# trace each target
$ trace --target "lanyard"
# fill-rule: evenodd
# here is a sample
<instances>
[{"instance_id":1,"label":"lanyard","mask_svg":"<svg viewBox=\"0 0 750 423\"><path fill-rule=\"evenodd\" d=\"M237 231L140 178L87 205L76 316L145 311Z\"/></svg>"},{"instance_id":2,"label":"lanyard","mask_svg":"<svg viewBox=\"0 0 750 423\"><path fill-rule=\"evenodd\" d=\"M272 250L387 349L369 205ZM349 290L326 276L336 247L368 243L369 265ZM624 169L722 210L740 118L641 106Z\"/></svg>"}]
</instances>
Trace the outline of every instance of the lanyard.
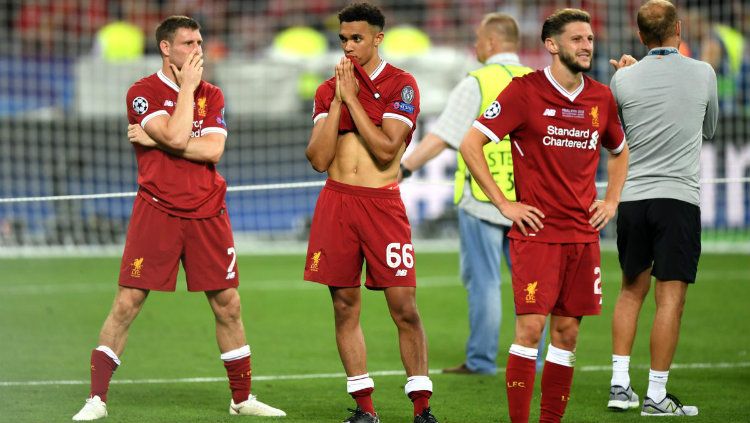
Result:
<instances>
[{"instance_id":1,"label":"lanyard","mask_svg":"<svg viewBox=\"0 0 750 423\"><path fill-rule=\"evenodd\" d=\"M652 50L648 52L648 56L656 55L663 56L679 53L678 49L671 47L667 48L663 48L653 49Z\"/></svg>"}]
</instances>

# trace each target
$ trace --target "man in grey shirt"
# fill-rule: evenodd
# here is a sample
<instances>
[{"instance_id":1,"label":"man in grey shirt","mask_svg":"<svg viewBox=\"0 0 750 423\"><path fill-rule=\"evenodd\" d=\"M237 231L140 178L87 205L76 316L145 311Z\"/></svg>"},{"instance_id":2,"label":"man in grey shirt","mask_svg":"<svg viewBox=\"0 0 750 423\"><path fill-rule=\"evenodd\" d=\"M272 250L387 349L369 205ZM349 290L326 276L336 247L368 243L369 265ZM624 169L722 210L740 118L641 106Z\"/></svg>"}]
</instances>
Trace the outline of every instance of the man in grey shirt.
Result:
<instances>
[{"instance_id":1,"label":"man in grey shirt","mask_svg":"<svg viewBox=\"0 0 750 423\"><path fill-rule=\"evenodd\" d=\"M617 70L609 85L617 102L630 150L630 166L618 210L617 231L619 259L623 274L621 291L615 307L612 327L613 341L613 372L608 406L612 409L626 410L639 407L638 396L632 391L628 370L640 309L651 285L651 275L655 277L656 313L651 333L651 359L648 388L641 415L698 415L697 407L684 405L666 390L667 379L677 343L687 287L695 281L700 253L699 163L701 142L714 136L718 113L717 86L715 72L710 65L679 55L680 27L675 7L666 0L649 0L638 10L639 39L650 49L648 55L637 64Z\"/></svg>"},{"instance_id":2,"label":"man in grey shirt","mask_svg":"<svg viewBox=\"0 0 750 423\"><path fill-rule=\"evenodd\" d=\"M497 370L496 362L501 315L500 272L501 255L504 255L509 266L508 243L504 242L505 234L513 223L501 214L472 179L459 155L454 199L459 208L460 258L461 276L468 293L469 313L469 338L466 345L466 360L456 367L444 369L444 373L473 374L494 374ZM460 143L473 122L507 85L513 77L523 75L533 70L520 64L517 53L519 37L518 25L510 15L499 13L490 13L485 16L477 30L476 49L477 57L485 66L469 74L451 92L446 106L436 123L408 157L402 163L402 177L406 178L448 147L458 150ZM513 173L509 140L506 144L485 153L499 185L515 198Z\"/></svg>"}]
</instances>

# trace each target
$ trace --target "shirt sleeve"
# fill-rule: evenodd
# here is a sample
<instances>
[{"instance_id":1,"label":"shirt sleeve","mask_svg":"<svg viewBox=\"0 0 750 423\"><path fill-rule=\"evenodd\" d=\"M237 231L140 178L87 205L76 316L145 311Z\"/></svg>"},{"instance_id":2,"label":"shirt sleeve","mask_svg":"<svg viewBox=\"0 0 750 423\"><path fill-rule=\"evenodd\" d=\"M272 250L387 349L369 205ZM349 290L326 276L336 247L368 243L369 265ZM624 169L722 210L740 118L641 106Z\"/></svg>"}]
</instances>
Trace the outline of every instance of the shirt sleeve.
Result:
<instances>
[{"instance_id":1,"label":"shirt sleeve","mask_svg":"<svg viewBox=\"0 0 750 423\"><path fill-rule=\"evenodd\" d=\"M211 133L220 133L227 137L227 130L226 123L224 119L224 113L225 105L223 92L218 88L216 88L208 104L206 117L204 119L200 135L202 136Z\"/></svg>"},{"instance_id":2,"label":"shirt sleeve","mask_svg":"<svg viewBox=\"0 0 750 423\"><path fill-rule=\"evenodd\" d=\"M412 75L405 73L400 76L393 89L385 99L386 107L382 117L385 119L396 119L402 121L411 128L415 127L418 114L420 110L420 97L418 87L415 80Z\"/></svg>"},{"instance_id":3,"label":"shirt sleeve","mask_svg":"<svg viewBox=\"0 0 750 423\"><path fill-rule=\"evenodd\" d=\"M455 149L458 149L463 138L473 122L477 117L481 103L481 93L477 79L472 76L467 76L452 90L448 97L446 106L433 126L430 131Z\"/></svg>"},{"instance_id":4,"label":"shirt sleeve","mask_svg":"<svg viewBox=\"0 0 750 423\"><path fill-rule=\"evenodd\" d=\"M138 83L131 87L128 91L126 98L127 111L129 123L134 124L138 124L144 127L152 119L160 115L164 115L169 116L169 113L164 109L164 105L153 95L153 90L149 90L143 83Z\"/></svg>"},{"instance_id":5,"label":"shirt sleeve","mask_svg":"<svg viewBox=\"0 0 750 423\"><path fill-rule=\"evenodd\" d=\"M480 131L494 142L498 143L506 136L523 124L527 107L525 99L525 95L534 95L523 92L523 84L522 79L514 78L511 82L486 109L480 117L474 121L473 126Z\"/></svg>"},{"instance_id":6,"label":"shirt sleeve","mask_svg":"<svg viewBox=\"0 0 750 423\"><path fill-rule=\"evenodd\" d=\"M604 86L608 97L607 116L607 126L605 129L601 143L606 148L613 154L618 154L625 148L625 138L618 112L618 109L611 91Z\"/></svg>"},{"instance_id":7,"label":"shirt sleeve","mask_svg":"<svg viewBox=\"0 0 750 423\"><path fill-rule=\"evenodd\" d=\"M314 98L312 118L314 123L323 118L327 117L330 106L333 99L334 92L326 81L319 86L317 90Z\"/></svg>"},{"instance_id":8,"label":"shirt sleeve","mask_svg":"<svg viewBox=\"0 0 750 423\"><path fill-rule=\"evenodd\" d=\"M714 69L708 64L707 76L708 80L708 101L703 123L703 139L709 139L713 138L716 129L719 111L717 88L717 78Z\"/></svg>"}]
</instances>

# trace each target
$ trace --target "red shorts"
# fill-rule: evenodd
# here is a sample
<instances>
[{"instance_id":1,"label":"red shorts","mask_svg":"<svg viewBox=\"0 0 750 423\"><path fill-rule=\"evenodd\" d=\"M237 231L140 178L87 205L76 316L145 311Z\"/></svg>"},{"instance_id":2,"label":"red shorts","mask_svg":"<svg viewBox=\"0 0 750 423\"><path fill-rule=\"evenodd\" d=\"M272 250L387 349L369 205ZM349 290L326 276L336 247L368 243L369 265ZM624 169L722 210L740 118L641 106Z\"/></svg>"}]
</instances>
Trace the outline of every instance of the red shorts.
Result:
<instances>
[{"instance_id":1,"label":"red shorts","mask_svg":"<svg viewBox=\"0 0 750 423\"><path fill-rule=\"evenodd\" d=\"M230 221L226 211L215 217L199 219L191 219L172 216L156 208L137 195L128 228L125 248L123 254L118 285L150 290L175 291L176 279L180 259L185 270L188 291L204 291L225 289L238 286L239 282L233 238Z\"/></svg>"},{"instance_id":2,"label":"red shorts","mask_svg":"<svg viewBox=\"0 0 750 423\"><path fill-rule=\"evenodd\" d=\"M587 243L556 244L510 239L510 251L512 267L512 281L515 305L517 315L528 314L550 314L571 317L600 314L602 297L601 282L600 253L598 242Z\"/></svg>"},{"instance_id":3,"label":"red shorts","mask_svg":"<svg viewBox=\"0 0 750 423\"><path fill-rule=\"evenodd\" d=\"M366 287L370 289L384 289L390 287L416 287L415 262L410 226L398 188L371 188L354 186L329 180L319 195L312 223L304 275L305 280L336 287L360 287L363 258L366 263Z\"/></svg>"}]
</instances>

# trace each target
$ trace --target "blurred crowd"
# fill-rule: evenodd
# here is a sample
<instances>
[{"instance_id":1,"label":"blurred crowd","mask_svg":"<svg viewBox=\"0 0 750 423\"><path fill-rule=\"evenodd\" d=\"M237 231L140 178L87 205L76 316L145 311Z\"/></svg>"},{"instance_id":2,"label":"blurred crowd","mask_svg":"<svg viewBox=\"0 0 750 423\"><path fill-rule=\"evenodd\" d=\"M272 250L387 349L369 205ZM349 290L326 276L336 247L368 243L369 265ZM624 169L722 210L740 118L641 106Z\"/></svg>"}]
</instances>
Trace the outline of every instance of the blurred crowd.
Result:
<instances>
[{"instance_id":1,"label":"blurred crowd","mask_svg":"<svg viewBox=\"0 0 750 423\"><path fill-rule=\"evenodd\" d=\"M153 36L154 28L165 17L175 14L189 15L201 22L205 45L205 53L214 61L234 55L246 57L264 54L280 31L293 26L307 26L322 33L332 49L337 47L337 11L350 1L340 0L16 0L4 2L0 9L0 19L8 32L5 43L0 44L0 56L7 57L61 58L69 60L97 51L97 36L106 25L115 22L125 22L140 31L143 46L137 53L157 53ZM530 56L529 64L536 65L547 61L539 37L541 21L556 9L567 6L583 8L591 13L600 59L628 52L638 57L646 53L636 37L635 14L641 0L503 0L372 0L386 12L387 28L399 25L414 25L427 35L432 45L452 47L465 52L473 48L473 30L486 12L499 11L511 14L519 21L522 33L521 54ZM747 0L676 0L683 14L683 53L711 63L718 73L733 79L737 90L744 90L748 64L747 30L750 26L750 14L743 10Z\"/></svg>"}]
</instances>

